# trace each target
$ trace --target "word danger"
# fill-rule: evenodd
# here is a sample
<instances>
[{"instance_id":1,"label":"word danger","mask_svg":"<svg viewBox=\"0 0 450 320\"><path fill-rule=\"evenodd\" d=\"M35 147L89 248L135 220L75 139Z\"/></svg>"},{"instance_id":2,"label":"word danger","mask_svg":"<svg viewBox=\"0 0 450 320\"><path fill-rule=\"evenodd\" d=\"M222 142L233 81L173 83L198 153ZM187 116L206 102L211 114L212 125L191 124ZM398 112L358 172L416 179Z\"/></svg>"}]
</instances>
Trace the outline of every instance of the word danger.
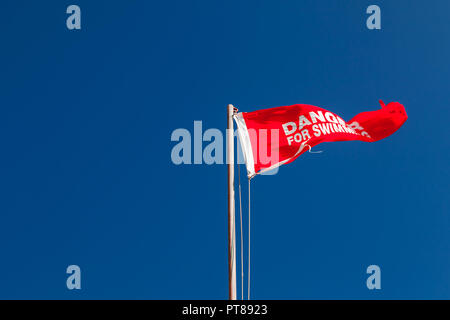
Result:
<instances>
[{"instance_id":1,"label":"word danger","mask_svg":"<svg viewBox=\"0 0 450 320\"><path fill-rule=\"evenodd\" d=\"M289 122L282 124L283 130L287 138L288 144L290 145L294 142L299 143L311 139L311 134L309 130L304 127L311 126L314 136L318 137L332 133L343 133L358 134L354 129L363 130L363 129L356 121L349 125L340 117L330 112L323 113L322 111L315 112L311 111L308 116L300 115L298 123L294 122ZM364 136L370 137L366 131L362 131L360 134Z\"/></svg>"}]
</instances>

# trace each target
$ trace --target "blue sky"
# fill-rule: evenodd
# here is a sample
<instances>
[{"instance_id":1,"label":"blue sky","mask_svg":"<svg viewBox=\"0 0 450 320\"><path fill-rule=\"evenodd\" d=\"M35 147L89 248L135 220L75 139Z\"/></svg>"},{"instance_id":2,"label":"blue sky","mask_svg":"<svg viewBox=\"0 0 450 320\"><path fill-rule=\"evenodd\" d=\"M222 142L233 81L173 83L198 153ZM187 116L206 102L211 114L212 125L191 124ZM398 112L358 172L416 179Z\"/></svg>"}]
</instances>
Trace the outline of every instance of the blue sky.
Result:
<instances>
[{"instance_id":1,"label":"blue sky","mask_svg":"<svg viewBox=\"0 0 450 320\"><path fill-rule=\"evenodd\" d=\"M448 23L449 1L282 1L98 1L3 1L0 6L0 26L2 37L0 89L1 178L0 183L0 299L227 299L227 171L225 165L174 165L171 161L171 132L179 127L193 130L193 120L203 120L203 128L226 128L226 105L231 102L243 112L298 103L317 105L337 113L347 121L359 112L378 109L378 99L403 103L410 118L396 134L378 143L344 142L319 145L322 154L305 154L273 176L255 177L252 186L252 297L258 299L450 299L449 134L450 27ZM66 27L66 7L78 3L82 13L82 30L70 32ZM66 288L66 268L73 263L82 269L82 289L70 291ZM366 8L373 3L381 7L382 30L366 29ZM373 263L381 267L381 291L366 289L366 268Z\"/></svg>"}]
</instances>

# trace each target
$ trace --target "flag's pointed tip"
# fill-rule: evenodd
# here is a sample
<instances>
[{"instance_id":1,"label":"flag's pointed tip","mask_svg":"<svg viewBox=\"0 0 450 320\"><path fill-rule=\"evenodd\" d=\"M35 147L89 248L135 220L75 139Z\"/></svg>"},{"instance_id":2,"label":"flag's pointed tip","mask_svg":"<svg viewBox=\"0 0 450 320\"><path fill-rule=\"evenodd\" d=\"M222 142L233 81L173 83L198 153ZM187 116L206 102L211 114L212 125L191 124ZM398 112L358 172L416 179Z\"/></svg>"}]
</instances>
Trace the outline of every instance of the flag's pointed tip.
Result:
<instances>
[{"instance_id":1,"label":"flag's pointed tip","mask_svg":"<svg viewBox=\"0 0 450 320\"><path fill-rule=\"evenodd\" d=\"M385 108L386 106L384 102L382 102L384 101L380 99L379 102L382 108Z\"/></svg>"}]
</instances>

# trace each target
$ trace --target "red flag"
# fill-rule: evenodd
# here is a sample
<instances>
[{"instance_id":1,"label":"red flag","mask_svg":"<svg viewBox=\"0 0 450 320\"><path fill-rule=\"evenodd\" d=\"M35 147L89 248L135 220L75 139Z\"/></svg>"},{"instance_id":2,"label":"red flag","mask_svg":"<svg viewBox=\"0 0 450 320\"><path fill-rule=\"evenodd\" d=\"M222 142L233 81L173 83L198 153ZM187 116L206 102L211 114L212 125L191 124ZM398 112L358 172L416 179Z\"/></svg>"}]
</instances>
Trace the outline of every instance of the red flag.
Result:
<instances>
[{"instance_id":1,"label":"red flag","mask_svg":"<svg viewBox=\"0 0 450 320\"><path fill-rule=\"evenodd\" d=\"M337 115L325 109L311 105L299 104L260 110L252 112L237 113L234 117L238 127L238 132L246 164L249 178L255 175L293 161L303 153L320 143L324 142L357 140L372 142L380 140L392 134L400 128L407 119L407 114L402 104L393 101L386 106L380 99L381 109L374 111L360 113L347 122Z\"/></svg>"}]
</instances>

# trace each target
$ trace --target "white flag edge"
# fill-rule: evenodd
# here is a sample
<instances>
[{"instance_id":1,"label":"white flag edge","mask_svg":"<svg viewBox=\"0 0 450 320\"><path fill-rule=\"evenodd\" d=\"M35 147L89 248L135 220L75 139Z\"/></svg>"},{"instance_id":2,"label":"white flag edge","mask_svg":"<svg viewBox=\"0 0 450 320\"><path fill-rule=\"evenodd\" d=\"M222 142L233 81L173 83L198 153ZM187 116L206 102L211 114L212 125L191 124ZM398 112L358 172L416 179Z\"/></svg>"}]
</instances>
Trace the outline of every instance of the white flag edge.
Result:
<instances>
[{"instance_id":1,"label":"white flag edge","mask_svg":"<svg viewBox=\"0 0 450 320\"><path fill-rule=\"evenodd\" d=\"M233 116L237 126L238 130L238 135L244 158L246 164L247 172L247 177L251 178L256 175L255 171L254 160L251 143L248 131L242 112L236 114Z\"/></svg>"}]
</instances>

